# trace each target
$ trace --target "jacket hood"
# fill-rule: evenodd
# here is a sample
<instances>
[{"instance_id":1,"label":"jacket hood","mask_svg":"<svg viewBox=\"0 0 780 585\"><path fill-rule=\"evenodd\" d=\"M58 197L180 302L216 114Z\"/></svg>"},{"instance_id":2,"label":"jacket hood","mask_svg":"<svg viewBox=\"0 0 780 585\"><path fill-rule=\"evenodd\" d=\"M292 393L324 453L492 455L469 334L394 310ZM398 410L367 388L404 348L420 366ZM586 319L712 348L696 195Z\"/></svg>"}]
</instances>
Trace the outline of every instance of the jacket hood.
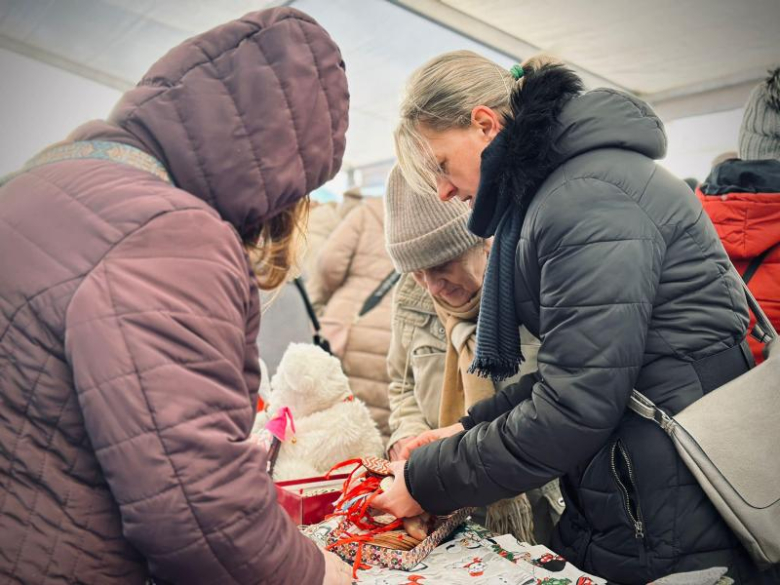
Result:
<instances>
[{"instance_id":1,"label":"jacket hood","mask_svg":"<svg viewBox=\"0 0 780 585\"><path fill-rule=\"evenodd\" d=\"M735 193L775 194L780 200L780 160L751 160L729 159L714 167L700 187L704 195L721 195Z\"/></svg>"},{"instance_id":2,"label":"jacket hood","mask_svg":"<svg viewBox=\"0 0 780 585\"><path fill-rule=\"evenodd\" d=\"M559 65L548 65L526 73L525 82L512 96L512 113L505 121L504 128L483 152L479 192L476 199L470 228L483 238L491 236L510 199L523 208L527 207L536 191L550 174L567 160L591 150L606 148L633 150L654 159L664 157L666 150L666 136L661 121L647 104L629 94L609 89L599 89L582 93L582 82L571 70Z\"/></svg>"},{"instance_id":3,"label":"jacket hood","mask_svg":"<svg viewBox=\"0 0 780 585\"><path fill-rule=\"evenodd\" d=\"M780 160L747 161L732 159L717 165L696 192L714 225L729 256L735 259L748 259L759 255L769 248L780 243Z\"/></svg>"},{"instance_id":4,"label":"jacket hood","mask_svg":"<svg viewBox=\"0 0 780 585\"><path fill-rule=\"evenodd\" d=\"M558 122L558 129L553 136L554 146L560 164L566 160L592 150L604 148L616 148L635 151L653 159L659 159L665 157L667 144L663 123L646 103L628 94L610 89L597 89L573 98L562 110Z\"/></svg>"},{"instance_id":5,"label":"jacket hood","mask_svg":"<svg viewBox=\"0 0 780 585\"><path fill-rule=\"evenodd\" d=\"M249 14L183 42L154 64L136 87L123 95L108 119L109 125L90 125L72 135L70 139L89 139L105 133L122 142L138 145L163 162L177 186L208 202L247 239L255 238L264 222L332 178L340 167L345 145L349 97L344 65L338 46L310 16L290 8L277 8Z\"/></svg>"}]
</instances>

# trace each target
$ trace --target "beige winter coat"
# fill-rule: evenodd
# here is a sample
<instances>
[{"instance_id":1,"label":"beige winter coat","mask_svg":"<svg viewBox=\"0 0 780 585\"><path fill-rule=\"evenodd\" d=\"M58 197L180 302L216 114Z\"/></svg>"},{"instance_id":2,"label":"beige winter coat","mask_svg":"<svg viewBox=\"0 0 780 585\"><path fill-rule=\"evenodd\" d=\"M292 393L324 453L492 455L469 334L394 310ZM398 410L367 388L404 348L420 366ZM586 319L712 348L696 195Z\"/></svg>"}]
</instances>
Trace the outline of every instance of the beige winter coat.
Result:
<instances>
[{"instance_id":1,"label":"beige winter coat","mask_svg":"<svg viewBox=\"0 0 780 585\"><path fill-rule=\"evenodd\" d=\"M388 360L388 373L390 380L388 395L391 410L389 424L392 433L388 447L403 438L416 436L425 431L439 427L439 410L442 388L447 341L444 327L435 312L431 298L424 289L418 286L410 273L402 276L393 293L392 337ZM522 363L520 375L535 371L539 342L523 327L521 333L522 351L527 360ZM476 331L476 325L469 326L463 323L452 330L456 346ZM517 376L497 385L498 390L516 381Z\"/></svg>"},{"instance_id":2,"label":"beige winter coat","mask_svg":"<svg viewBox=\"0 0 780 585\"><path fill-rule=\"evenodd\" d=\"M387 389L389 382L386 363L390 342L392 294L387 294L377 306L360 318L358 314L367 299L383 280L393 272L393 266L385 250L383 233L384 215L382 199L370 198L354 208L329 237L320 254L316 274L321 285L319 290L313 291L313 303L324 304L321 322L323 335L330 341L334 353L340 357L354 394L366 403L379 426L385 441L389 438Z\"/></svg>"},{"instance_id":3,"label":"beige winter coat","mask_svg":"<svg viewBox=\"0 0 780 585\"><path fill-rule=\"evenodd\" d=\"M320 252L330 235L353 208L360 204L362 197L359 192L346 191L342 203L331 202L320 204L313 204L308 216L305 239L300 249L300 256L299 265L306 280L307 290L311 296L312 292L318 285L319 280L315 277L317 263L319 259Z\"/></svg>"},{"instance_id":4,"label":"beige winter coat","mask_svg":"<svg viewBox=\"0 0 780 585\"><path fill-rule=\"evenodd\" d=\"M388 449L397 441L439 427L439 411L447 341L444 327L435 312L431 298L426 291L417 285L410 273L401 277L393 293L392 338L388 361L388 373L391 379L388 395L391 410L389 424L392 434L388 444ZM548 544L554 527L563 511L563 504L558 481L554 480L540 488L525 492L533 510L534 524L534 535L538 543ZM526 359L521 366L520 374L496 385L497 392L520 377L537 369L537 355L540 342L522 326L521 331L522 352ZM456 346L464 342L466 337L475 333L476 325L469 327L461 323L453 331L453 339Z\"/></svg>"}]
</instances>

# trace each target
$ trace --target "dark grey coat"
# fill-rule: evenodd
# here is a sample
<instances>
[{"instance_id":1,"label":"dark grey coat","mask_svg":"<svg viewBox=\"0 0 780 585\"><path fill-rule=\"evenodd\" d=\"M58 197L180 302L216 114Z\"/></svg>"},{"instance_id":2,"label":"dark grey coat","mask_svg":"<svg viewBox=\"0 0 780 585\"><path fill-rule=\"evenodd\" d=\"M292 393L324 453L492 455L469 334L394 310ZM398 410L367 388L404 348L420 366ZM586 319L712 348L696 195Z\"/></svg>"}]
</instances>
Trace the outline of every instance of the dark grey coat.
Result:
<instances>
[{"instance_id":1,"label":"dark grey coat","mask_svg":"<svg viewBox=\"0 0 780 585\"><path fill-rule=\"evenodd\" d=\"M512 176L501 184L519 186L531 194L518 202L527 208L516 255L514 289L516 310L522 323L542 341L538 357L540 376L531 393L504 392L475 406L463 423L471 430L414 451L405 474L413 496L425 509L440 513L469 505L483 505L541 485L561 475L568 504L553 547L580 568L620 583L645 583L666 574L718 565L731 566L744 563L744 554L661 430L625 410L631 388L638 388L671 414L679 411L710 390L697 373L702 359L740 345L747 332L748 316L739 281L728 272L728 259L709 219L689 187L653 161L665 155L666 139L662 123L644 102L615 91L600 88L548 107L550 131L534 131L544 127L544 107L536 109L536 119L525 128L522 109L535 106L515 100L515 118L507 122L502 140L515 142L501 151L506 160L485 162L495 154L486 148L482 165ZM748 368L741 351L726 352L734 364L732 376ZM565 87L565 72L553 69L540 82ZM493 194L480 189L474 214L481 213L480 205ZM533 138L552 141L539 145Z\"/></svg>"}]
</instances>

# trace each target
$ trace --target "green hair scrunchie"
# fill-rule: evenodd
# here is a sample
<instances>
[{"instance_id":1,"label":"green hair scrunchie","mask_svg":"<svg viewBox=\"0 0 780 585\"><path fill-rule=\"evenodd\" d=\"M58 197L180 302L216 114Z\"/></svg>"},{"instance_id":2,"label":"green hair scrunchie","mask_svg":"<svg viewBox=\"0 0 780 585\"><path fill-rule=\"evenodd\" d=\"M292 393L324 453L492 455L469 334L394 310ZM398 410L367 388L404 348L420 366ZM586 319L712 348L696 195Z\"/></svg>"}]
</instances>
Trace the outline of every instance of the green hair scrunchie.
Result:
<instances>
[{"instance_id":1,"label":"green hair scrunchie","mask_svg":"<svg viewBox=\"0 0 780 585\"><path fill-rule=\"evenodd\" d=\"M514 79L518 80L522 78L525 72L522 66L518 64L516 64L511 67L510 72Z\"/></svg>"}]
</instances>

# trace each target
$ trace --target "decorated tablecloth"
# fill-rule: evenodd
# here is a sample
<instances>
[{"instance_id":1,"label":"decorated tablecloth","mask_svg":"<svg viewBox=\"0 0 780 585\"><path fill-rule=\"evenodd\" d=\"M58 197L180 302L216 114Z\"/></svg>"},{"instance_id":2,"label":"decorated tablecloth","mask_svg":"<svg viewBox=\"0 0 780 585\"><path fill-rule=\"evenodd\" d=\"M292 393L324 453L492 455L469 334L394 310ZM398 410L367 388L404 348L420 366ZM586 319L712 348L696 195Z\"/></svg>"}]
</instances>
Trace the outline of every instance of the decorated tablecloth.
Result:
<instances>
[{"instance_id":1,"label":"decorated tablecloth","mask_svg":"<svg viewBox=\"0 0 780 585\"><path fill-rule=\"evenodd\" d=\"M377 567L358 571L360 585L406 585L411 584L434 585L604 585L606 581L578 570L545 546L522 543L510 535L497 536L475 523L467 522L459 527L421 563L408 572ZM321 546L325 545L328 535L336 526L338 520L330 520L317 525L303 527L303 532Z\"/></svg>"}]
</instances>

